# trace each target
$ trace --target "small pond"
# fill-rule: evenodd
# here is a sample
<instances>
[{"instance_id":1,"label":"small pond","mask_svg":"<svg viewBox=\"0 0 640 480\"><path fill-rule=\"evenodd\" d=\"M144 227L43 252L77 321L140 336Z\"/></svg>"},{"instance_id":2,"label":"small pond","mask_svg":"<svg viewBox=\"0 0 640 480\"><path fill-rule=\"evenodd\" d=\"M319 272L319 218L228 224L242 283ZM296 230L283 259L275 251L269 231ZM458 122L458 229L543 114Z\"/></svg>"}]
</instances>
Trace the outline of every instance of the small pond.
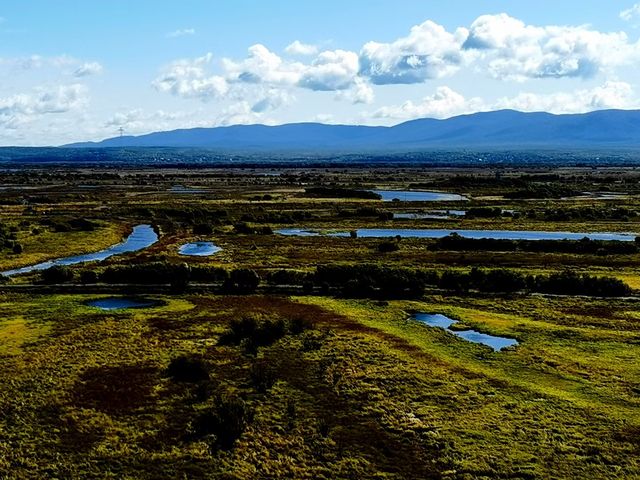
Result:
<instances>
[{"instance_id":1,"label":"small pond","mask_svg":"<svg viewBox=\"0 0 640 480\"><path fill-rule=\"evenodd\" d=\"M441 328L459 337L471 342L486 345L490 347L495 351L499 351L507 347L518 345L517 340L513 339L485 334L471 329L458 331L449 327L459 322L441 314L414 313L411 317L431 327Z\"/></svg>"},{"instance_id":2,"label":"small pond","mask_svg":"<svg viewBox=\"0 0 640 480\"><path fill-rule=\"evenodd\" d=\"M53 266L60 265L65 266L94 261L102 261L112 256L141 250L150 246L158 241L158 236L151 225L139 225L134 227L132 233L122 242L100 251L92 253L60 258L21 268L0 272L0 274L7 277L22 274L48 269Z\"/></svg>"},{"instance_id":3,"label":"small pond","mask_svg":"<svg viewBox=\"0 0 640 480\"><path fill-rule=\"evenodd\" d=\"M88 304L86 305L108 311L115 310L139 308L147 308L157 306L161 303L157 301L141 298L111 297L93 300L86 303Z\"/></svg>"},{"instance_id":4,"label":"small pond","mask_svg":"<svg viewBox=\"0 0 640 480\"><path fill-rule=\"evenodd\" d=\"M445 229L357 229L357 236L363 238L385 238L399 235L404 238L441 238L456 233L465 238L479 239L483 238L517 240L580 240L586 237L592 240L627 241L634 241L637 234L627 233L594 233L572 232L524 231L492 230L467 230ZM289 236L315 236L324 235L338 237L349 237L350 233L346 231L342 232L288 228L277 230L277 234Z\"/></svg>"},{"instance_id":5,"label":"small pond","mask_svg":"<svg viewBox=\"0 0 640 480\"><path fill-rule=\"evenodd\" d=\"M180 246L179 251L179 255L190 256L209 256L214 254L222 250L222 249L211 242L205 241L201 241L197 242L187 243Z\"/></svg>"},{"instance_id":6,"label":"small pond","mask_svg":"<svg viewBox=\"0 0 640 480\"><path fill-rule=\"evenodd\" d=\"M467 201L468 199L462 195L444 192L424 191L383 190L371 190L375 193L380 194L382 201L392 201L396 199L407 202L418 201Z\"/></svg>"}]
</instances>

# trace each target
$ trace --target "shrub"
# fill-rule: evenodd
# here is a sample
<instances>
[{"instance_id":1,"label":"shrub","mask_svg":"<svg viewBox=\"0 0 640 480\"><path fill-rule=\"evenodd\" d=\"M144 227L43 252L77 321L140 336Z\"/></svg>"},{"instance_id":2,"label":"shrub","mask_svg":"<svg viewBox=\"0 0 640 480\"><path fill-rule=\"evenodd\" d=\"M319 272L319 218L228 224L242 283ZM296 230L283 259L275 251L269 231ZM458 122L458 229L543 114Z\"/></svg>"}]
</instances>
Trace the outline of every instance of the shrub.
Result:
<instances>
[{"instance_id":1,"label":"shrub","mask_svg":"<svg viewBox=\"0 0 640 480\"><path fill-rule=\"evenodd\" d=\"M260 282L260 277L255 271L251 269L243 268L232 270L227 280L224 285L225 290L232 293L251 293L255 292Z\"/></svg>"},{"instance_id":2,"label":"shrub","mask_svg":"<svg viewBox=\"0 0 640 480\"><path fill-rule=\"evenodd\" d=\"M399 250L399 246L397 242L389 240L390 241L384 241L379 244L377 248L380 253L387 253L394 252Z\"/></svg>"},{"instance_id":3,"label":"shrub","mask_svg":"<svg viewBox=\"0 0 640 480\"><path fill-rule=\"evenodd\" d=\"M14 254L21 254L23 251L23 246L19 243L15 243L12 250Z\"/></svg>"},{"instance_id":4,"label":"shrub","mask_svg":"<svg viewBox=\"0 0 640 480\"><path fill-rule=\"evenodd\" d=\"M269 346L287 334L289 326L281 319L277 319L273 320L269 319L264 320L251 316L246 316L239 319L235 319L230 322L229 328L220 338L219 344L224 345L241 345L246 354L256 354L259 347Z\"/></svg>"},{"instance_id":5,"label":"shrub","mask_svg":"<svg viewBox=\"0 0 640 480\"><path fill-rule=\"evenodd\" d=\"M312 323L308 319L301 317L297 317L292 319L288 323L288 328L289 332L293 335L298 335L311 328L312 328Z\"/></svg>"},{"instance_id":6,"label":"shrub","mask_svg":"<svg viewBox=\"0 0 640 480\"><path fill-rule=\"evenodd\" d=\"M202 359L192 356L184 355L171 360L166 372L174 381L183 382L194 383L209 379L209 374L205 364Z\"/></svg>"},{"instance_id":7,"label":"shrub","mask_svg":"<svg viewBox=\"0 0 640 480\"><path fill-rule=\"evenodd\" d=\"M265 360L259 360L252 365L250 373L251 383L258 393L265 393L274 385L277 380L277 374L274 368Z\"/></svg>"},{"instance_id":8,"label":"shrub","mask_svg":"<svg viewBox=\"0 0 640 480\"><path fill-rule=\"evenodd\" d=\"M191 267L191 280L197 282L211 283L220 282L224 282L229 278L229 274L227 270L223 268L218 267L206 266L199 266L195 265Z\"/></svg>"},{"instance_id":9,"label":"shrub","mask_svg":"<svg viewBox=\"0 0 640 480\"><path fill-rule=\"evenodd\" d=\"M242 434L251 420L251 415L247 406L243 400L234 396L229 396L225 397L217 397L211 410L200 415L192 423L191 428L193 436L197 438L212 436L212 445L214 449L228 450L232 448L236 441Z\"/></svg>"}]
</instances>

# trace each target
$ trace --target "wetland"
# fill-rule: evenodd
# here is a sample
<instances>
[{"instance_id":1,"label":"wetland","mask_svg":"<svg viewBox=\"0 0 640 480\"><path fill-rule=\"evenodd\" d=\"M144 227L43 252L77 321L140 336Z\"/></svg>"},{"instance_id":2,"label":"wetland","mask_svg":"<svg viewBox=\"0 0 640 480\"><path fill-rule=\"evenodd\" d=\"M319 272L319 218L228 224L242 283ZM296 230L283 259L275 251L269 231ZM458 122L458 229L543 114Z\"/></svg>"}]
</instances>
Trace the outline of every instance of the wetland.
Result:
<instances>
[{"instance_id":1,"label":"wetland","mask_svg":"<svg viewBox=\"0 0 640 480\"><path fill-rule=\"evenodd\" d=\"M632 167L529 166L350 166L344 162L332 165L169 166L115 168L50 164L0 170L0 214L0 433L0 478L422 478L457 479L637 478L640 474L640 262L640 173Z\"/></svg>"}]
</instances>

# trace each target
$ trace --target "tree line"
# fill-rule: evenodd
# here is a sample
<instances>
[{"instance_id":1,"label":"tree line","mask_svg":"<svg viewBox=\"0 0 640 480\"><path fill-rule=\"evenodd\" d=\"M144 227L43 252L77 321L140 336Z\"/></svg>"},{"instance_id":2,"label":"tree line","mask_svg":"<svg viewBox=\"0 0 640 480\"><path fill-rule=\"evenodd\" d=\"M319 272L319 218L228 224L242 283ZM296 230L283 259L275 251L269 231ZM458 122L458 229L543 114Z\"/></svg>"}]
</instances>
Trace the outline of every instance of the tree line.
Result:
<instances>
[{"instance_id":1,"label":"tree line","mask_svg":"<svg viewBox=\"0 0 640 480\"><path fill-rule=\"evenodd\" d=\"M81 283L134 284L162 284L171 285L175 291L183 291L190 282L220 285L224 293L254 293L262 281L274 286L300 287L305 293L318 292L325 295L334 294L352 298L419 298L423 296L427 287L460 293L473 291L502 294L508 294L517 292L608 297L629 296L633 290L618 278L581 274L571 271L549 274L525 274L509 269L487 269L473 268L467 271L451 269L440 271L425 270L402 267L390 267L373 264L341 265L321 265L311 272L284 269L260 274L249 268L228 269L206 266L190 266L185 263L154 262L150 263L109 267L99 274L89 269L81 271L78 278L70 267L55 266L41 272L42 282L50 284L68 283L78 279Z\"/></svg>"},{"instance_id":2,"label":"tree line","mask_svg":"<svg viewBox=\"0 0 640 480\"><path fill-rule=\"evenodd\" d=\"M493 251L508 252L523 251L541 253L562 253L608 255L615 254L634 254L639 252L640 238L637 238L635 242L606 240L593 240L587 237L579 240L517 240L482 238L466 238L454 232L454 233L438 239L433 243L429 245L429 249L436 251Z\"/></svg>"}]
</instances>

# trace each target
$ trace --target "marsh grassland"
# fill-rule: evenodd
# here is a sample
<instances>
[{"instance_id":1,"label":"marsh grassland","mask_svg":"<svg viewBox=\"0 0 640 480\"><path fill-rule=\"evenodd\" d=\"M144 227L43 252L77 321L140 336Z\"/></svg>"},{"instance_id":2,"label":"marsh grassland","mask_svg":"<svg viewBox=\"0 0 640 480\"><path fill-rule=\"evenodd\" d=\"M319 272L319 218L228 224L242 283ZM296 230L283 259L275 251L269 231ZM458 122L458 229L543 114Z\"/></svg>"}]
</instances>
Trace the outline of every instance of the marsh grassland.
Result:
<instances>
[{"instance_id":1,"label":"marsh grassland","mask_svg":"<svg viewBox=\"0 0 640 480\"><path fill-rule=\"evenodd\" d=\"M120 242L138 224L151 224L160 237L152 246L108 259L5 278L0 285L0 478L30 478L419 479L632 479L640 477L640 248L632 234L627 241L552 240L546 243L465 241L411 238L360 238L355 231L362 228L532 231L590 233L640 233L639 173L633 168L501 169L377 169L132 169L113 174L91 169L60 168L2 172L1 184L38 187L0 191L0 271L99 250ZM517 340L518 344L499 351L413 320L414 312L440 313L458 321L457 327ZM382 201L366 193L373 189L438 191L464 195L465 201ZM106 310L90 305L94 300L116 297L143 303L141 307ZM210 255L183 256L179 248L189 242L209 242L222 249ZM278 235L283 228L346 233L344 237ZM394 218L394 213L416 213L439 218ZM467 215L441 214L443 210L463 210Z\"/></svg>"}]
</instances>

